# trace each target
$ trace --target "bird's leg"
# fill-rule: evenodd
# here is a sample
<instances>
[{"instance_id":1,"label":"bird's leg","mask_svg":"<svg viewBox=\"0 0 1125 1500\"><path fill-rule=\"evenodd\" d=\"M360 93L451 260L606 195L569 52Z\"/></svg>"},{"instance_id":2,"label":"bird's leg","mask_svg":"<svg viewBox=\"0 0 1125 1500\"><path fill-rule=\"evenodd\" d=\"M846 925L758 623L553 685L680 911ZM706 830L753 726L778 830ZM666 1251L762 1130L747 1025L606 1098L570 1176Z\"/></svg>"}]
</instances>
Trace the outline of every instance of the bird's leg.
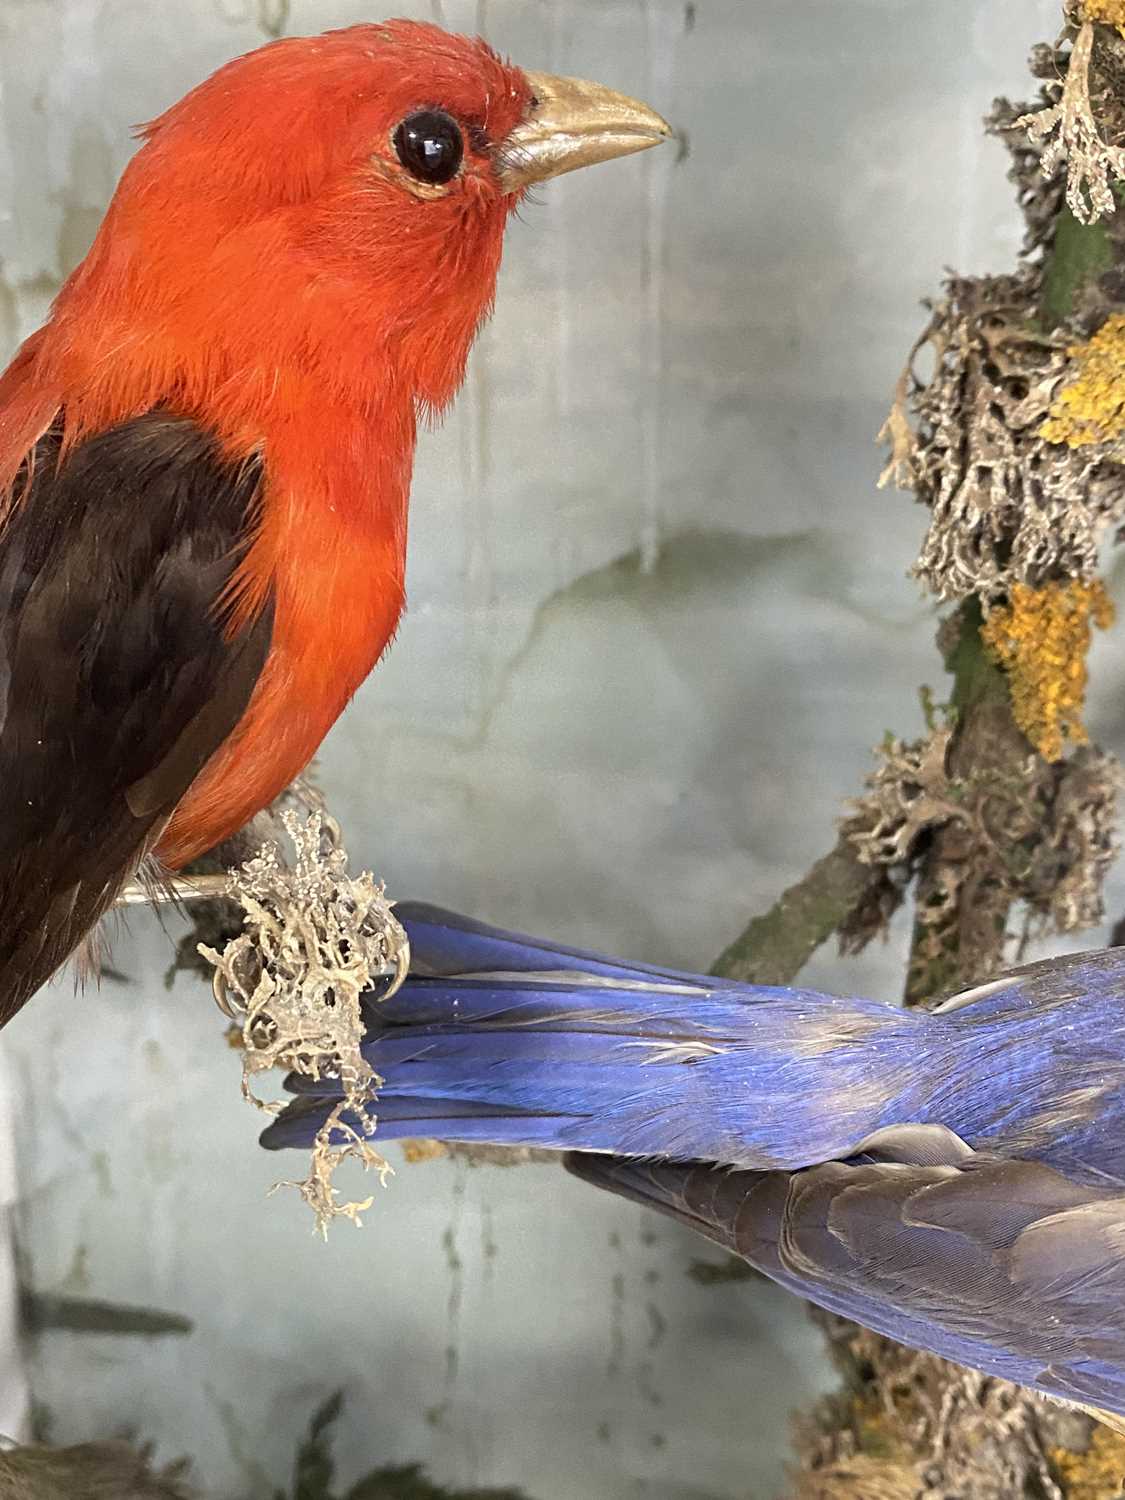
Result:
<instances>
[{"instance_id":1,"label":"bird's leg","mask_svg":"<svg viewBox=\"0 0 1125 1500\"><path fill-rule=\"evenodd\" d=\"M177 877L151 884L135 881L125 886L115 902L115 907L126 908L142 905L160 905L230 897L230 878L225 873L190 877Z\"/></svg>"}]
</instances>

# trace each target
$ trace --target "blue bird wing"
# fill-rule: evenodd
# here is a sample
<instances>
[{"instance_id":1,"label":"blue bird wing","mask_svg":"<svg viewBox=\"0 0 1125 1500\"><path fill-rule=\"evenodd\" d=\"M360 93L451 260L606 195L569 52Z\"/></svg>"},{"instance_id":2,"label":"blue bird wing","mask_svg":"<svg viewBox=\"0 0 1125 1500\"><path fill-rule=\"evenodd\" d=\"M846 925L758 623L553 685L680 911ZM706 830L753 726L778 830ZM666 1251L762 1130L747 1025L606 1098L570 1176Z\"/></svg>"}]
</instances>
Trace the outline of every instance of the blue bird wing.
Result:
<instances>
[{"instance_id":1,"label":"blue bird wing","mask_svg":"<svg viewBox=\"0 0 1125 1500\"><path fill-rule=\"evenodd\" d=\"M890 1161L886 1149L870 1159L826 1164L799 1172L731 1172L706 1164L671 1164L586 1155L568 1156L567 1165L579 1178L671 1216L745 1259L786 1288L890 1338L1075 1403L1119 1414L1125 1412L1125 1194L1082 1184L1041 1163L980 1156L957 1145L943 1164Z\"/></svg>"}]
</instances>

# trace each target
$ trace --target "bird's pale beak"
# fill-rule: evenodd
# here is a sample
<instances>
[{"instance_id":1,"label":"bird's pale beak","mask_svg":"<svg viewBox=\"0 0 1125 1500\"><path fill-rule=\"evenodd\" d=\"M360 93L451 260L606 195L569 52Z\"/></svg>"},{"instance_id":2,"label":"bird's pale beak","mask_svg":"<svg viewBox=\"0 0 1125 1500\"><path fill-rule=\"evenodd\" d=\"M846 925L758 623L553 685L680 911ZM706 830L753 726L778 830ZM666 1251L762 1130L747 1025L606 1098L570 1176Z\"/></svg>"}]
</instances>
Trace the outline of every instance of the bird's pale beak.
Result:
<instances>
[{"instance_id":1,"label":"bird's pale beak","mask_svg":"<svg viewBox=\"0 0 1125 1500\"><path fill-rule=\"evenodd\" d=\"M530 72L525 74L534 94L527 118L505 139L498 156L497 169L504 190L511 192L582 167L651 148L670 138L673 132L665 120L644 104L598 84L577 79Z\"/></svg>"}]
</instances>

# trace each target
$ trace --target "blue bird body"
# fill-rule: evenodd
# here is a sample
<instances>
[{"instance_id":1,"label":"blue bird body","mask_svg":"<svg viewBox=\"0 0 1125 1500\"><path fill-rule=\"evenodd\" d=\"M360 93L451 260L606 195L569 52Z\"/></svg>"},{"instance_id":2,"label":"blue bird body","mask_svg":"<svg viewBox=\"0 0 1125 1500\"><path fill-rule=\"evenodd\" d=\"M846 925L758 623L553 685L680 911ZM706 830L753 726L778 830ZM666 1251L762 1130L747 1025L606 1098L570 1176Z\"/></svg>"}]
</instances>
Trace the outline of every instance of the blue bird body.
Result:
<instances>
[{"instance_id":1,"label":"blue bird body","mask_svg":"<svg viewBox=\"0 0 1125 1500\"><path fill-rule=\"evenodd\" d=\"M372 1005L365 1054L385 1081L378 1100L378 1138L423 1136L594 1153L571 1163L578 1175L672 1215L734 1251L795 1292L898 1340L1087 1406L1125 1414L1125 949L1094 952L1029 966L923 1013L802 990L750 986L605 958L502 932L433 909L399 907L413 946L412 978L390 1002ZM266 1146L308 1145L340 1092L337 1083L290 1079L297 1100L262 1136Z\"/></svg>"}]
</instances>

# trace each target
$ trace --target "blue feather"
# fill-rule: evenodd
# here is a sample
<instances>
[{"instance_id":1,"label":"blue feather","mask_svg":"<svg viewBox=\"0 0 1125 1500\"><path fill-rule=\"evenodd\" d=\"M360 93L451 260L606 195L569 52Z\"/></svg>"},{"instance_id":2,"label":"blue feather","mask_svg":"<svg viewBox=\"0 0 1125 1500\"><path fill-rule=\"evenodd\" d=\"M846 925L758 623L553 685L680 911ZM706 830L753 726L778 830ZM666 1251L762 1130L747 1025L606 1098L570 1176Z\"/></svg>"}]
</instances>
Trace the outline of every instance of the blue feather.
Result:
<instances>
[{"instance_id":1,"label":"blue feather","mask_svg":"<svg viewBox=\"0 0 1125 1500\"><path fill-rule=\"evenodd\" d=\"M399 903L395 912L411 934L412 973L419 977L444 977L486 973L577 972L630 980L642 976L674 982L698 983L697 976L674 970L639 964L627 964L590 952L504 931L424 903Z\"/></svg>"}]
</instances>

